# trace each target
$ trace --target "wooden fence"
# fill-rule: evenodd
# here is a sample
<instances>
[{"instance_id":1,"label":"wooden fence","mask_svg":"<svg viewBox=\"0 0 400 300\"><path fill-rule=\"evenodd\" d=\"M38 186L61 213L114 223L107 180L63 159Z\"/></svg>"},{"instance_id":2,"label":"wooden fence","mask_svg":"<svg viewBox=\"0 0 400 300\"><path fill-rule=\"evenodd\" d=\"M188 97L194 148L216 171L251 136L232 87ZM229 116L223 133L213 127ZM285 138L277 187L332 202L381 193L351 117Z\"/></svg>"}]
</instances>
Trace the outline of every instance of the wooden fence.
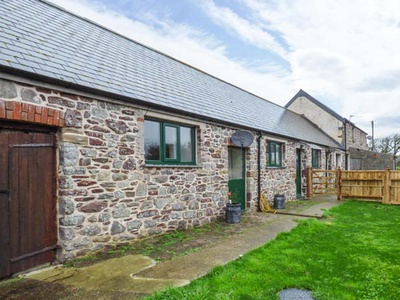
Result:
<instances>
[{"instance_id":1,"label":"wooden fence","mask_svg":"<svg viewBox=\"0 0 400 300\"><path fill-rule=\"evenodd\" d=\"M307 197L318 194L336 194L339 201L348 198L358 198L390 204L400 204L400 171L393 171L389 169L373 171L356 171L330 170L317 170L309 168L307 176Z\"/></svg>"}]
</instances>

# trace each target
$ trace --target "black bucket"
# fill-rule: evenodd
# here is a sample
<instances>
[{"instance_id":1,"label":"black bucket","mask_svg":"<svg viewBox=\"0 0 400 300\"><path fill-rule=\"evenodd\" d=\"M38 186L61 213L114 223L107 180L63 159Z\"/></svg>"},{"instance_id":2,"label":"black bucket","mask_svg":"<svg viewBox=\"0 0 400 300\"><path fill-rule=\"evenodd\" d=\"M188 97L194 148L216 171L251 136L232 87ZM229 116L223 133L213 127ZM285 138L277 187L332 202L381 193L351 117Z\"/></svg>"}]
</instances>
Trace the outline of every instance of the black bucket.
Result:
<instances>
[{"instance_id":1,"label":"black bucket","mask_svg":"<svg viewBox=\"0 0 400 300\"><path fill-rule=\"evenodd\" d=\"M281 194L277 194L275 195L274 196L274 201L273 205L274 209L284 209L285 207L285 202L286 198L285 195Z\"/></svg>"},{"instance_id":2,"label":"black bucket","mask_svg":"<svg viewBox=\"0 0 400 300\"><path fill-rule=\"evenodd\" d=\"M226 209L225 219L227 223L239 223L241 219L241 207L240 203L228 203L227 202Z\"/></svg>"}]
</instances>

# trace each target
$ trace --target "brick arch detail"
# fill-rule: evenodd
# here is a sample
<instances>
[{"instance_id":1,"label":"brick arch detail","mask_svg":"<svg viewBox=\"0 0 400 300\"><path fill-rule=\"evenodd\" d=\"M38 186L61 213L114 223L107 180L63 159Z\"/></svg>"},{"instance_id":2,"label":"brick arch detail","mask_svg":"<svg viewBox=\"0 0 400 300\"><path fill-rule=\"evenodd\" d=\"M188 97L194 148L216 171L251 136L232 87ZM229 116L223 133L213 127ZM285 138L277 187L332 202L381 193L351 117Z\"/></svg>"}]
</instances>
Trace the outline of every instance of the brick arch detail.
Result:
<instances>
[{"instance_id":1,"label":"brick arch detail","mask_svg":"<svg viewBox=\"0 0 400 300\"><path fill-rule=\"evenodd\" d=\"M52 126L63 127L64 125L64 112L51 108L38 106L33 104L16 101L6 101L0 98L0 120L3 119L15 121L22 121L37 124Z\"/></svg>"}]
</instances>

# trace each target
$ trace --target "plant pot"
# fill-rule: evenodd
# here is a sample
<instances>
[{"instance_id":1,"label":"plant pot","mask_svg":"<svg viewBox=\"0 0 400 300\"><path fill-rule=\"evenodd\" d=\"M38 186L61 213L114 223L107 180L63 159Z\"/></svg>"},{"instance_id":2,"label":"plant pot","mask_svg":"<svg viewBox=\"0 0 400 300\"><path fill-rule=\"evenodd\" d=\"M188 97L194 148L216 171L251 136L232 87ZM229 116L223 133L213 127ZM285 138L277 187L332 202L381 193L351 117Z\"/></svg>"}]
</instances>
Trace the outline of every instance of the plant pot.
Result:
<instances>
[{"instance_id":1,"label":"plant pot","mask_svg":"<svg viewBox=\"0 0 400 300\"><path fill-rule=\"evenodd\" d=\"M227 203L226 208L226 210L225 219L227 223L239 223L241 219L241 204L239 203Z\"/></svg>"},{"instance_id":2,"label":"plant pot","mask_svg":"<svg viewBox=\"0 0 400 300\"><path fill-rule=\"evenodd\" d=\"M274 196L274 200L273 205L274 209L284 209L285 207L285 202L286 198L285 195L281 194L277 194L275 195Z\"/></svg>"}]
</instances>

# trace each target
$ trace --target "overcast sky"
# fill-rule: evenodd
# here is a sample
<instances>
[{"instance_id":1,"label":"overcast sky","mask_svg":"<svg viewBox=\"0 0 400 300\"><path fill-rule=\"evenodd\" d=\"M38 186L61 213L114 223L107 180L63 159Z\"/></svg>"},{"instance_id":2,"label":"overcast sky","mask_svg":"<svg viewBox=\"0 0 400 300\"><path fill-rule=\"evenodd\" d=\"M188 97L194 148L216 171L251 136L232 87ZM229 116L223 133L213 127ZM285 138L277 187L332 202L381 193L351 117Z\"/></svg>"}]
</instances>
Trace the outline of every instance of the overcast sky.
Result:
<instances>
[{"instance_id":1,"label":"overcast sky","mask_svg":"<svg viewBox=\"0 0 400 300\"><path fill-rule=\"evenodd\" d=\"M274 1L260 0L48 0L141 43L151 47L262 97L283 106L292 98L299 89L304 90L344 117L350 119L361 128L371 135L371 121L375 120L375 136L382 136L400 131L400 0L351 0L278 0Z\"/></svg>"}]
</instances>

